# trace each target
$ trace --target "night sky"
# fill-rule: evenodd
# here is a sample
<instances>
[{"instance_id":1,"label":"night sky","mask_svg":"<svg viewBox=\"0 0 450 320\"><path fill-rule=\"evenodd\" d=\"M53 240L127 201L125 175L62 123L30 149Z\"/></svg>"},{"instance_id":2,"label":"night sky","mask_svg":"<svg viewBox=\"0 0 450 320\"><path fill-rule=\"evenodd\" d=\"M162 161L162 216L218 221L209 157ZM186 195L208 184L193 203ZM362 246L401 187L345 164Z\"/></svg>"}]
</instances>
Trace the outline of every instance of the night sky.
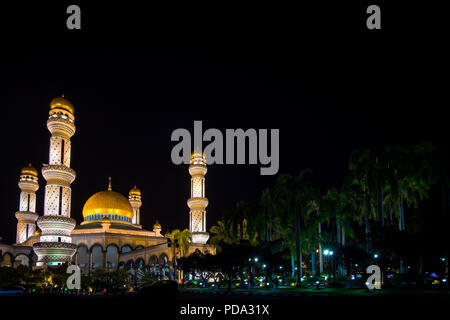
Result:
<instances>
[{"instance_id":1,"label":"night sky","mask_svg":"<svg viewBox=\"0 0 450 320\"><path fill-rule=\"evenodd\" d=\"M65 4L47 8L37 4L5 10L1 19L0 82L0 102L3 123L0 127L2 177L0 187L0 237L7 243L15 242L16 218L20 190L17 185L20 169L31 162L39 171L48 160L50 134L46 127L50 100L63 94L74 104L77 130L72 140L72 167L78 175L72 186L72 217L81 222L83 204L93 193L107 189L108 176L112 177L113 189L125 195L136 184L142 191L141 223L149 230L158 218L164 231L188 227L188 208L186 204L190 191L190 178L186 165L177 166L171 163L170 152L175 143L170 141L172 130L184 127L193 133L193 120L203 120L203 129L268 128L280 129L280 173L297 174L302 168L312 168L314 179L324 193L328 187L340 187L347 172L349 154L358 147L381 148L387 145L428 141L444 146L448 135L443 76L444 39L439 33L438 18L428 22L428 8L382 6L382 30L366 30L366 5L332 5L293 7L210 7L204 5L166 8L129 6L113 6L91 7L82 2L82 31L70 31L65 28ZM277 176L259 176L260 165L212 165L206 177L206 194L210 202L207 211L207 230L237 201L258 199L263 189L273 184ZM37 212L43 214L45 180L40 174Z\"/></svg>"}]
</instances>

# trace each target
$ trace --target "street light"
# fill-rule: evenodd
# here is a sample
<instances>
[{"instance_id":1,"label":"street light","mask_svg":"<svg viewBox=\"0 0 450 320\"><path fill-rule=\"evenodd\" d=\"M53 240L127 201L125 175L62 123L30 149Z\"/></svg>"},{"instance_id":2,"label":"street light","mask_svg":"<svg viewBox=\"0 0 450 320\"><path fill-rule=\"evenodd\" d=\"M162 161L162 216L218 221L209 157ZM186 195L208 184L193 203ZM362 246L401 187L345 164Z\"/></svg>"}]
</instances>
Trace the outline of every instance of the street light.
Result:
<instances>
[{"instance_id":1,"label":"street light","mask_svg":"<svg viewBox=\"0 0 450 320\"><path fill-rule=\"evenodd\" d=\"M323 252L324 255L327 256L327 260L328 260L328 256L331 257L333 256L334 252L331 250L325 249ZM335 276L335 272L334 274L335 271L333 267L333 259L331 259L331 265L332 263L331 267L333 270L333 278L334 282L336 278Z\"/></svg>"}]
</instances>

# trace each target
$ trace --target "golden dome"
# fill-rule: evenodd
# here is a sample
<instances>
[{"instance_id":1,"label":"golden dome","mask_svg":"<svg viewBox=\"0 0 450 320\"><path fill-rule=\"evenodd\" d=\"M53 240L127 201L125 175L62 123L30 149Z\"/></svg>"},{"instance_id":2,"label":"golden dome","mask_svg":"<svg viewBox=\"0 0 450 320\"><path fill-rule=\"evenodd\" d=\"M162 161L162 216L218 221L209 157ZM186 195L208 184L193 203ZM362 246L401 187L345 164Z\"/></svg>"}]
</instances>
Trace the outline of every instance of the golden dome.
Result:
<instances>
[{"instance_id":1,"label":"golden dome","mask_svg":"<svg viewBox=\"0 0 450 320\"><path fill-rule=\"evenodd\" d=\"M117 192L110 190L105 191L101 191L96 193L89 198L84 205L82 213L85 220L100 220L107 216L111 220L127 221L131 221L133 217L133 210L127 198L121 194Z\"/></svg>"},{"instance_id":2,"label":"golden dome","mask_svg":"<svg viewBox=\"0 0 450 320\"><path fill-rule=\"evenodd\" d=\"M158 222L157 220L153 227L153 230L157 229L161 229L161 226Z\"/></svg>"},{"instance_id":3,"label":"golden dome","mask_svg":"<svg viewBox=\"0 0 450 320\"><path fill-rule=\"evenodd\" d=\"M38 173L36 169L29 164L27 164L29 165L21 169L21 175L28 175L36 177L38 176Z\"/></svg>"},{"instance_id":4,"label":"golden dome","mask_svg":"<svg viewBox=\"0 0 450 320\"><path fill-rule=\"evenodd\" d=\"M52 100L50 104L50 110L56 109L57 108L65 110L71 113L72 114L74 114L74 108L71 102L65 98L64 99L64 95L61 96L63 97L57 97Z\"/></svg>"},{"instance_id":5,"label":"golden dome","mask_svg":"<svg viewBox=\"0 0 450 320\"><path fill-rule=\"evenodd\" d=\"M130 197L135 196L139 196L140 198L141 194L141 191L135 186L129 191L129 195Z\"/></svg>"},{"instance_id":6,"label":"golden dome","mask_svg":"<svg viewBox=\"0 0 450 320\"><path fill-rule=\"evenodd\" d=\"M40 236L42 233L40 229L37 229L34 234L36 236Z\"/></svg>"}]
</instances>

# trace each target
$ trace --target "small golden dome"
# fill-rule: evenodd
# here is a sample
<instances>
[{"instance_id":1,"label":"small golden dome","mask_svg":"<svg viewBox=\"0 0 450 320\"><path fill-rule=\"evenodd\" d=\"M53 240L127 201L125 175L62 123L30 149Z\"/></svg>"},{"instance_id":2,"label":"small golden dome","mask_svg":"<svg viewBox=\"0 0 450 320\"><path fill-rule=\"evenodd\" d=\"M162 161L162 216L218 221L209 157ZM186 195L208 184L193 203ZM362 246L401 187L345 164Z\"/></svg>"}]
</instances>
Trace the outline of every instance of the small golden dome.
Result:
<instances>
[{"instance_id":1,"label":"small golden dome","mask_svg":"<svg viewBox=\"0 0 450 320\"><path fill-rule=\"evenodd\" d=\"M132 196L136 196L140 197L141 196L141 192L135 185L129 192L129 196L132 197Z\"/></svg>"},{"instance_id":2,"label":"small golden dome","mask_svg":"<svg viewBox=\"0 0 450 320\"><path fill-rule=\"evenodd\" d=\"M61 96L63 97L57 97L52 100L50 104L50 110L56 109L57 108L65 110L71 113L72 114L74 114L74 108L71 102L65 98L64 99L64 95Z\"/></svg>"},{"instance_id":3,"label":"small golden dome","mask_svg":"<svg viewBox=\"0 0 450 320\"><path fill-rule=\"evenodd\" d=\"M82 213L85 220L99 220L106 216L107 217L111 217L110 220L119 220L124 221L122 218L127 218L125 221L130 221L133 217L133 210L127 198L121 194L117 192L110 190L105 191L101 191L96 193L89 198L84 205Z\"/></svg>"},{"instance_id":4,"label":"small golden dome","mask_svg":"<svg viewBox=\"0 0 450 320\"><path fill-rule=\"evenodd\" d=\"M36 177L38 177L38 173L36 169L29 164L27 164L29 165L21 169L21 175L28 175Z\"/></svg>"},{"instance_id":5,"label":"small golden dome","mask_svg":"<svg viewBox=\"0 0 450 320\"><path fill-rule=\"evenodd\" d=\"M42 232L40 229L37 229L34 234L36 236L41 236Z\"/></svg>"},{"instance_id":6,"label":"small golden dome","mask_svg":"<svg viewBox=\"0 0 450 320\"><path fill-rule=\"evenodd\" d=\"M157 220L153 227L153 230L157 229L161 229L161 226L158 222Z\"/></svg>"}]
</instances>

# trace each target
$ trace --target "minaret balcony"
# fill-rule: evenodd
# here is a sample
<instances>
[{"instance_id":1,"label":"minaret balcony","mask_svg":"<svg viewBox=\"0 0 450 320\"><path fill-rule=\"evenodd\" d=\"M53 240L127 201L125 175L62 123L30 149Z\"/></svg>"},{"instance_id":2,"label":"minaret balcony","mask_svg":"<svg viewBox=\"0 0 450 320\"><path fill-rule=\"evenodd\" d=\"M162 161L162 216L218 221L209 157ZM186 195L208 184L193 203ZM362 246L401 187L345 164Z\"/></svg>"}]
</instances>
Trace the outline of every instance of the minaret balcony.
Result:
<instances>
[{"instance_id":1,"label":"minaret balcony","mask_svg":"<svg viewBox=\"0 0 450 320\"><path fill-rule=\"evenodd\" d=\"M65 119L58 115L52 115L47 121L47 127L49 131L53 134L56 133L60 133L64 136L68 138L72 137L76 131L76 127L74 123L69 118Z\"/></svg>"},{"instance_id":2,"label":"minaret balcony","mask_svg":"<svg viewBox=\"0 0 450 320\"><path fill-rule=\"evenodd\" d=\"M19 188L23 191L28 192L35 192L39 189L39 185L37 181L30 179L21 179L18 184Z\"/></svg>"},{"instance_id":3,"label":"minaret balcony","mask_svg":"<svg viewBox=\"0 0 450 320\"><path fill-rule=\"evenodd\" d=\"M76 220L72 218L61 216L54 216L49 215L45 216L40 216L37 221L37 225L42 231L42 235L64 235L69 236L72 231L76 225Z\"/></svg>"},{"instance_id":4,"label":"minaret balcony","mask_svg":"<svg viewBox=\"0 0 450 320\"><path fill-rule=\"evenodd\" d=\"M133 208L140 208L142 204L142 201L139 199L134 198L130 198L129 200L130 204Z\"/></svg>"},{"instance_id":5,"label":"minaret balcony","mask_svg":"<svg viewBox=\"0 0 450 320\"><path fill-rule=\"evenodd\" d=\"M193 232L192 235L192 242L195 244L206 244L210 236L208 232Z\"/></svg>"},{"instance_id":6,"label":"minaret balcony","mask_svg":"<svg viewBox=\"0 0 450 320\"><path fill-rule=\"evenodd\" d=\"M51 263L56 264L59 262L70 262L77 249L77 245L73 243L61 242L41 242L33 244L33 248L34 252L38 255L38 266L45 264Z\"/></svg>"},{"instance_id":7,"label":"minaret balcony","mask_svg":"<svg viewBox=\"0 0 450 320\"><path fill-rule=\"evenodd\" d=\"M19 220L24 223L35 223L39 216L38 214L34 212L24 211L18 211L15 213L15 217Z\"/></svg>"},{"instance_id":8,"label":"minaret balcony","mask_svg":"<svg viewBox=\"0 0 450 320\"><path fill-rule=\"evenodd\" d=\"M206 165L198 164L193 164L189 165L189 172L191 176L198 175L202 175L202 176L206 175L207 171L207 169Z\"/></svg>"},{"instance_id":9,"label":"minaret balcony","mask_svg":"<svg viewBox=\"0 0 450 320\"><path fill-rule=\"evenodd\" d=\"M51 182L48 180L56 180L56 182L59 180L67 181L70 185L75 179L76 175L74 170L70 168L63 165L44 165L43 169L42 170L42 174L49 184Z\"/></svg>"},{"instance_id":10,"label":"minaret balcony","mask_svg":"<svg viewBox=\"0 0 450 320\"><path fill-rule=\"evenodd\" d=\"M207 207L208 203L208 199L203 197L194 197L188 199L187 202L188 207L192 210L203 210Z\"/></svg>"}]
</instances>

